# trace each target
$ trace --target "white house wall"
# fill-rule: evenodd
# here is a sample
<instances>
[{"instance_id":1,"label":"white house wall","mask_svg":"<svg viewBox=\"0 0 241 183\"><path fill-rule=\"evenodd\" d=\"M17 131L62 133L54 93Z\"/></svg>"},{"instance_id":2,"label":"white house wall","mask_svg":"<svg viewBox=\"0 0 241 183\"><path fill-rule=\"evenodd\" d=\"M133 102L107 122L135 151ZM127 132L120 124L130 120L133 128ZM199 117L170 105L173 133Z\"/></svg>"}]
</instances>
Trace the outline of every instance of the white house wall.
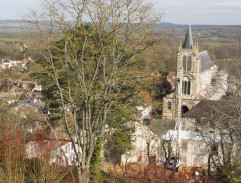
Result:
<instances>
[{"instance_id":1,"label":"white house wall","mask_svg":"<svg viewBox=\"0 0 241 183\"><path fill-rule=\"evenodd\" d=\"M135 125L135 133L132 134L132 144L133 150L130 151L123 155L121 159L122 163L138 162L141 163L148 163L148 158L147 154L148 150L148 146L147 143L150 143L149 150L150 155L158 155L159 142L158 144L159 139L158 136L153 133L148 126L142 124L138 122L136 122Z\"/></svg>"},{"instance_id":2,"label":"white house wall","mask_svg":"<svg viewBox=\"0 0 241 183\"><path fill-rule=\"evenodd\" d=\"M56 152L55 150L54 153L54 154L50 161L51 165L53 163L59 163L65 166L66 165L72 165L75 161L76 156L74 150L73 145L72 147L72 142L69 142L69 143L62 145L61 148L57 148Z\"/></svg>"},{"instance_id":3,"label":"white house wall","mask_svg":"<svg viewBox=\"0 0 241 183\"><path fill-rule=\"evenodd\" d=\"M221 140L221 136L217 134L211 133L205 133L201 134L196 132L189 131L185 131L181 130L179 134L179 138L181 139L181 144L179 144L180 150L180 161L181 165L182 163L188 166L203 167L207 166L208 160L208 152L210 152L207 141L208 142L215 142L219 144ZM171 147L173 147L173 151L176 152L176 145L175 145L177 137L177 131L175 130L168 130L166 133L161 136L162 141L163 140L171 140L174 145ZM230 139L228 135L224 136L222 136L222 141L223 141L227 144L231 143ZM218 148L218 157L220 161L222 158L222 154L220 146ZM187 146L182 146L183 143L187 144L185 145ZM182 148L185 147L185 149Z\"/></svg>"},{"instance_id":4,"label":"white house wall","mask_svg":"<svg viewBox=\"0 0 241 183\"><path fill-rule=\"evenodd\" d=\"M41 158L43 152L44 154L47 149L48 149L48 144L51 146L57 146L53 148L50 153L51 153L51 158L50 156L49 162L50 164L54 163L58 163L65 166L66 165L72 165L75 161L76 158L74 150L72 144L72 142L68 142L63 145L60 147L58 147L57 142L53 144L49 143L49 141L45 141L46 145L42 147L42 146L39 145L39 142L35 141L31 141L26 144L26 150L27 156L29 159L36 158ZM45 149L40 149L42 148L47 148Z\"/></svg>"}]
</instances>

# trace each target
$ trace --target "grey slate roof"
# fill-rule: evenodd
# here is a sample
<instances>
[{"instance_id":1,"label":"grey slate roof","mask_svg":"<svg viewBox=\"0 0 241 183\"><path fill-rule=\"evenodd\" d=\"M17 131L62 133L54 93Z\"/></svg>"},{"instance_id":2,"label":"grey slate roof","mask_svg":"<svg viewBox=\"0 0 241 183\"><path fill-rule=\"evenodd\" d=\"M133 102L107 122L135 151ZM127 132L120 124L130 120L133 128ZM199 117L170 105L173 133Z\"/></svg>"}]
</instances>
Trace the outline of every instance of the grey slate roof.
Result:
<instances>
[{"instance_id":1,"label":"grey slate roof","mask_svg":"<svg viewBox=\"0 0 241 183\"><path fill-rule=\"evenodd\" d=\"M150 123L150 127L153 132L157 135L160 136L164 134L167 130L174 129L175 127L175 122L174 120L166 119L151 119Z\"/></svg>"},{"instance_id":2,"label":"grey slate roof","mask_svg":"<svg viewBox=\"0 0 241 183\"><path fill-rule=\"evenodd\" d=\"M192 49L193 47L193 42L192 35L191 26L189 23L189 27L187 31L185 39L183 43L182 48L187 49Z\"/></svg>"},{"instance_id":3,"label":"grey slate roof","mask_svg":"<svg viewBox=\"0 0 241 183\"><path fill-rule=\"evenodd\" d=\"M202 72L208 69L214 65L213 62L210 57L207 51L206 50L204 51L199 53L199 56L201 60L200 69L201 73Z\"/></svg>"},{"instance_id":4,"label":"grey slate roof","mask_svg":"<svg viewBox=\"0 0 241 183\"><path fill-rule=\"evenodd\" d=\"M9 59L6 58L1 60L3 61L1 62L6 63L11 63Z\"/></svg>"},{"instance_id":5,"label":"grey slate roof","mask_svg":"<svg viewBox=\"0 0 241 183\"><path fill-rule=\"evenodd\" d=\"M184 117L195 118L199 119L203 117L209 117L212 112L214 108L214 107L218 105L219 101L205 100L202 101L197 104L187 112L184 114L183 115Z\"/></svg>"}]
</instances>

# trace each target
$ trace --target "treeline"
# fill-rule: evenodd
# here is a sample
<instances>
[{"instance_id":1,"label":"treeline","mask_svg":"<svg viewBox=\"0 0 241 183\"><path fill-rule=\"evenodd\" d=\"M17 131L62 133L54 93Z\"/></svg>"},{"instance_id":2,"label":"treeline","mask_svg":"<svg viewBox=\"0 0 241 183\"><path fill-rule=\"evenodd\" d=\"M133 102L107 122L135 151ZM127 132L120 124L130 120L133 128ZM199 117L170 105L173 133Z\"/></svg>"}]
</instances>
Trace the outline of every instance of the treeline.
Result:
<instances>
[{"instance_id":1,"label":"treeline","mask_svg":"<svg viewBox=\"0 0 241 183\"><path fill-rule=\"evenodd\" d=\"M18 32L14 31L0 31L0 38L18 38L20 34Z\"/></svg>"},{"instance_id":2,"label":"treeline","mask_svg":"<svg viewBox=\"0 0 241 183\"><path fill-rule=\"evenodd\" d=\"M146 74L147 73L153 73L151 74L167 72L168 73L176 70L176 56L179 44L178 40L164 33L165 34L160 34L160 32L154 35L155 39L159 39L159 41L155 44L151 46L147 49L140 53L136 56L136 59L139 63L141 66L141 63L145 63ZM149 42L145 43L148 44L148 43Z\"/></svg>"},{"instance_id":3,"label":"treeline","mask_svg":"<svg viewBox=\"0 0 241 183\"><path fill-rule=\"evenodd\" d=\"M207 44L202 45L201 48L204 49L208 50L208 51L210 55L214 61L217 60L228 59L232 59L241 58L241 42L240 42L236 44L230 44L232 45L227 44L219 46L211 46Z\"/></svg>"},{"instance_id":4,"label":"treeline","mask_svg":"<svg viewBox=\"0 0 241 183\"><path fill-rule=\"evenodd\" d=\"M1 42L0 43L0 57L10 56L11 57L15 59L22 59L22 54L23 56L22 50L21 43L14 42L8 41L3 41Z\"/></svg>"}]
</instances>

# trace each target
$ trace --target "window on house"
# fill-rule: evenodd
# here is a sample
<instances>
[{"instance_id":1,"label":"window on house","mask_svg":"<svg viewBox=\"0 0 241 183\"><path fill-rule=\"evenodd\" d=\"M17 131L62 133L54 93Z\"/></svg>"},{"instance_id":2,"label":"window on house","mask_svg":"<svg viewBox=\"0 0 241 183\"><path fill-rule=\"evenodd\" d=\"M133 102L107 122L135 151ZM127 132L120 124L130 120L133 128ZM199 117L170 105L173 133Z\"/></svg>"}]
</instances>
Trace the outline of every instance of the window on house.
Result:
<instances>
[{"instance_id":1,"label":"window on house","mask_svg":"<svg viewBox=\"0 0 241 183\"><path fill-rule=\"evenodd\" d=\"M199 125L201 124L201 120L199 119L200 118L196 119L196 124Z\"/></svg>"},{"instance_id":2,"label":"window on house","mask_svg":"<svg viewBox=\"0 0 241 183\"><path fill-rule=\"evenodd\" d=\"M69 159L69 165L72 165L73 161L73 156L70 156Z\"/></svg>"},{"instance_id":3,"label":"window on house","mask_svg":"<svg viewBox=\"0 0 241 183\"><path fill-rule=\"evenodd\" d=\"M194 144L193 145L193 151L194 153L198 152L199 148L198 150L199 145L200 144L196 143Z\"/></svg>"},{"instance_id":4,"label":"window on house","mask_svg":"<svg viewBox=\"0 0 241 183\"><path fill-rule=\"evenodd\" d=\"M67 153L68 151L69 153L69 144L67 144L65 149Z\"/></svg>"},{"instance_id":5,"label":"window on house","mask_svg":"<svg viewBox=\"0 0 241 183\"><path fill-rule=\"evenodd\" d=\"M206 117L202 117L201 120L201 124L202 126L206 126L208 123L208 121Z\"/></svg>"},{"instance_id":6,"label":"window on house","mask_svg":"<svg viewBox=\"0 0 241 183\"><path fill-rule=\"evenodd\" d=\"M190 56L188 56L187 69L187 71L191 71L192 59L192 57Z\"/></svg>"},{"instance_id":7,"label":"window on house","mask_svg":"<svg viewBox=\"0 0 241 183\"><path fill-rule=\"evenodd\" d=\"M184 54L183 59L183 70L185 71L186 70L187 62L186 56Z\"/></svg>"},{"instance_id":8,"label":"window on house","mask_svg":"<svg viewBox=\"0 0 241 183\"><path fill-rule=\"evenodd\" d=\"M213 155L218 155L218 144L213 144L211 150Z\"/></svg>"},{"instance_id":9,"label":"window on house","mask_svg":"<svg viewBox=\"0 0 241 183\"><path fill-rule=\"evenodd\" d=\"M185 164L186 162L186 156L181 156L181 162Z\"/></svg>"},{"instance_id":10,"label":"window on house","mask_svg":"<svg viewBox=\"0 0 241 183\"><path fill-rule=\"evenodd\" d=\"M187 151L187 146L188 146L187 142L183 141L182 140L181 147L181 151L182 153L186 153Z\"/></svg>"},{"instance_id":11,"label":"window on house","mask_svg":"<svg viewBox=\"0 0 241 183\"><path fill-rule=\"evenodd\" d=\"M58 155L60 155L60 150L61 149L57 148L56 155L60 156Z\"/></svg>"},{"instance_id":12,"label":"window on house","mask_svg":"<svg viewBox=\"0 0 241 183\"><path fill-rule=\"evenodd\" d=\"M171 102L168 102L167 105L168 109L171 110Z\"/></svg>"},{"instance_id":13,"label":"window on house","mask_svg":"<svg viewBox=\"0 0 241 183\"><path fill-rule=\"evenodd\" d=\"M215 86L217 81L215 80L217 79L212 78L211 81L211 85L214 86Z\"/></svg>"},{"instance_id":14,"label":"window on house","mask_svg":"<svg viewBox=\"0 0 241 183\"><path fill-rule=\"evenodd\" d=\"M209 126L212 130L212 132L215 127L215 123L212 121L210 121L209 124Z\"/></svg>"},{"instance_id":15,"label":"window on house","mask_svg":"<svg viewBox=\"0 0 241 183\"><path fill-rule=\"evenodd\" d=\"M149 119L144 119L143 122L144 125L148 125L149 127L151 120Z\"/></svg>"}]
</instances>

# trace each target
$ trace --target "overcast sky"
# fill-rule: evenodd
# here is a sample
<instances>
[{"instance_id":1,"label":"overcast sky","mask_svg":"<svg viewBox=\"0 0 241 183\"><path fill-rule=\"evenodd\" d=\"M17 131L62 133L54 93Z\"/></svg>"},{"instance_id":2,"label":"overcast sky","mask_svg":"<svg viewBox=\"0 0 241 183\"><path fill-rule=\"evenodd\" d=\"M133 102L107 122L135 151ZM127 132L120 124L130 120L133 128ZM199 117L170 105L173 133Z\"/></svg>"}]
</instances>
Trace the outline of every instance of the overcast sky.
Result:
<instances>
[{"instance_id":1,"label":"overcast sky","mask_svg":"<svg viewBox=\"0 0 241 183\"><path fill-rule=\"evenodd\" d=\"M175 23L182 24L189 24L187 23L196 24L219 24L223 25L228 24L232 24L241 25L241 0L145 0L148 2L152 2L156 4L155 7L156 11L165 12L162 21ZM40 0L0 0L0 8L1 6L0 15L0 19L22 19L23 15L29 11L29 9L40 9L39 4Z\"/></svg>"}]
</instances>

